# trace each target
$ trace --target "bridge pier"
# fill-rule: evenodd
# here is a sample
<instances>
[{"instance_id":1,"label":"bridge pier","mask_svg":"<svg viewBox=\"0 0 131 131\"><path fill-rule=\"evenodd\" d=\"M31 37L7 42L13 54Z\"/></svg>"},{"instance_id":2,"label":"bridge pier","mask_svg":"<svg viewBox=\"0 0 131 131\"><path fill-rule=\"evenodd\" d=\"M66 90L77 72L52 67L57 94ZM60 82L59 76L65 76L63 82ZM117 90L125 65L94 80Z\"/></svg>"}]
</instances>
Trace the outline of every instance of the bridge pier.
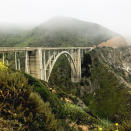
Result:
<instances>
[{"instance_id":1,"label":"bridge pier","mask_svg":"<svg viewBox=\"0 0 131 131\"><path fill-rule=\"evenodd\" d=\"M30 74L29 67L29 51L25 51L25 72L28 74Z\"/></svg>"},{"instance_id":2,"label":"bridge pier","mask_svg":"<svg viewBox=\"0 0 131 131\"><path fill-rule=\"evenodd\" d=\"M74 63L76 67L76 73L73 67L72 69L73 63L71 63L71 68L72 68L71 72L72 70L71 75L71 81L75 83L76 82L80 82L81 78L81 56L80 49L78 49L73 52L75 53L72 53L72 56L74 60Z\"/></svg>"},{"instance_id":3,"label":"bridge pier","mask_svg":"<svg viewBox=\"0 0 131 131\"><path fill-rule=\"evenodd\" d=\"M44 49L43 54L43 80L46 81L47 81L46 72L47 72L46 65L46 57L45 53L46 53Z\"/></svg>"},{"instance_id":4,"label":"bridge pier","mask_svg":"<svg viewBox=\"0 0 131 131\"><path fill-rule=\"evenodd\" d=\"M15 54L15 68L17 71L17 53L15 51L14 56Z\"/></svg>"},{"instance_id":5,"label":"bridge pier","mask_svg":"<svg viewBox=\"0 0 131 131\"><path fill-rule=\"evenodd\" d=\"M21 65L19 57L18 59L18 69L20 72L21 69Z\"/></svg>"},{"instance_id":6,"label":"bridge pier","mask_svg":"<svg viewBox=\"0 0 131 131\"><path fill-rule=\"evenodd\" d=\"M5 61L5 56L4 52L2 58L4 60L2 60L4 65Z\"/></svg>"},{"instance_id":7,"label":"bridge pier","mask_svg":"<svg viewBox=\"0 0 131 131\"><path fill-rule=\"evenodd\" d=\"M44 80L43 74L44 76L43 72L43 68L42 57L42 50L40 49L37 50L33 51L26 51L25 56L25 72L32 75L32 76L42 80Z\"/></svg>"},{"instance_id":8,"label":"bridge pier","mask_svg":"<svg viewBox=\"0 0 131 131\"><path fill-rule=\"evenodd\" d=\"M36 67L38 75L38 78L42 80L44 80L43 73L43 67L42 54L42 50L40 49L39 48L36 52L36 63L37 67Z\"/></svg>"}]
</instances>

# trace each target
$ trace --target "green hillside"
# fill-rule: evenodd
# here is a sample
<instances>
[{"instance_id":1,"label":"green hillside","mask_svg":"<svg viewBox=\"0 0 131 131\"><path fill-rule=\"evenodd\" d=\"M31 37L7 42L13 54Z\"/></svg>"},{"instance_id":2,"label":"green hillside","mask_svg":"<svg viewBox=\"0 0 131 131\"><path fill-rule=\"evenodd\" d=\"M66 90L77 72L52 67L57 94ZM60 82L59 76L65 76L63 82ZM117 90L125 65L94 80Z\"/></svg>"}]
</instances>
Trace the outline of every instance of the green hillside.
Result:
<instances>
[{"instance_id":1,"label":"green hillside","mask_svg":"<svg viewBox=\"0 0 131 131\"><path fill-rule=\"evenodd\" d=\"M8 130L33 131L73 131L82 130L85 128L91 131L98 131L98 128L102 128L106 131L113 131L117 129L115 125L116 122L119 123L118 127L120 131L124 131L125 130L130 131L131 127L131 97L130 93L131 89L127 87L125 83L120 81L120 76L127 82L131 82L131 77L124 73L122 68L117 68L118 63L127 62L130 60L130 57L128 48L122 49L117 49L116 52L122 51L123 57L116 56L115 64L113 58L107 57L114 53L114 49L110 48L97 48L85 55L82 65L82 78L80 83L72 83L70 79L70 68L63 56L59 58L54 68L50 78L49 83L36 79L31 76L21 72L13 71L1 64L0 65L0 126L0 130L4 129ZM125 61L124 56L128 57Z\"/></svg>"},{"instance_id":2,"label":"green hillside","mask_svg":"<svg viewBox=\"0 0 131 131\"><path fill-rule=\"evenodd\" d=\"M41 24L37 27L31 30L26 32L22 32L14 35L10 34L4 34L4 36L0 35L0 46L53 46L51 47L58 46L89 46L96 45L113 37L117 35L117 34L113 32L106 28L94 23L83 21L77 19L65 17L55 17Z\"/></svg>"},{"instance_id":3,"label":"green hillside","mask_svg":"<svg viewBox=\"0 0 131 131\"><path fill-rule=\"evenodd\" d=\"M113 32L99 25L94 23L86 22L71 18L61 17L56 17L42 24L34 29L27 38L25 42L27 41L27 45L32 46L87 46L96 45L100 43L109 39L115 35Z\"/></svg>"}]
</instances>

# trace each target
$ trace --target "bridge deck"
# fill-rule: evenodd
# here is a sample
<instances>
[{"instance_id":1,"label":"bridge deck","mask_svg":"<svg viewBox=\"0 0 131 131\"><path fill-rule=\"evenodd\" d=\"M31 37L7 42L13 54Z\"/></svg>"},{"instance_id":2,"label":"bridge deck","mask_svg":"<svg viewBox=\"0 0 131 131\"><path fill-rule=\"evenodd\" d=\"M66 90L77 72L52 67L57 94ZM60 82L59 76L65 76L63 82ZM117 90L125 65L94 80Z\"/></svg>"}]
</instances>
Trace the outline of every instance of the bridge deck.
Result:
<instances>
[{"instance_id":1,"label":"bridge deck","mask_svg":"<svg viewBox=\"0 0 131 131\"><path fill-rule=\"evenodd\" d=\"M0 47L0 52L11 52L24 51L32 51L40 49L43 50L63 50L76 49L91 49L94 47Z\"/></svg>"}]
</instances>

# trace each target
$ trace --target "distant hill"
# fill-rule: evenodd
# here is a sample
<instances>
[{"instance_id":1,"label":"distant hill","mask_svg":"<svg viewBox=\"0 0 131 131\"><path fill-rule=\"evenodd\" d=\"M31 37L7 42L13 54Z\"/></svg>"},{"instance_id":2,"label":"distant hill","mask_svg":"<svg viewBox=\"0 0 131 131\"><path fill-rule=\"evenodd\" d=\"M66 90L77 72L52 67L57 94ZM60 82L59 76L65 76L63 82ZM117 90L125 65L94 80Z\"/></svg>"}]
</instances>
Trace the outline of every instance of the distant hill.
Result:
<instances>
[{"instance_id":1,"label":"distant hill","mask_svg":"<svg viewBox=\"0 0 131 131\"><path fill-rule=\"evenodd\" d=\"M9 35L4 34L0 35L0 46L53 46L51 47L58 46L90 46L97 45L110 39L120 34L115 33L108 29L95 23L88 22L79 20L77 19L65 17L55 17L41 24L35 28L29 31L18 33L14 35L13 32Z\"/></svg>"},{"instance_id":2,"label":"distant hill","mask_svg":"<svg viewBox=\"0 0 131 131\"><path fill-rule=\"evenodd\" d=\"M52 19L51 19L48 21L39 25L39 26L32 30L32 31L26 40L28 41L27 44L27 45L34 46L87 46L96 45L113 37L117 35L117 34L99 25L94 23L88 22L83 21L72 18L64 17L56 17Z\"/></svg>"}]
</instances>

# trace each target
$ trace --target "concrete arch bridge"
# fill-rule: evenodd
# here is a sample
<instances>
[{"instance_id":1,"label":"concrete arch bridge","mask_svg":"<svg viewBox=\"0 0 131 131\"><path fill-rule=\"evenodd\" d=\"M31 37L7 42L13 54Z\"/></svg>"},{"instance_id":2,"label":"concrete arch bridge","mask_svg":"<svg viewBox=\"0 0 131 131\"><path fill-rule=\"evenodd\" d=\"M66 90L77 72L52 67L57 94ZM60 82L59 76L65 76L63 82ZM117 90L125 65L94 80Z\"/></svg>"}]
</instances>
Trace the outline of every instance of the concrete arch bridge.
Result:
<instances>
[{"instance_id":1,"label":"concrete arch bridge","mask_svg":"<svg viewBox=\"0 0 131 131\"><path fill-rule=\"evenodd\" d=\"M54 48L32 47L0 47L0 52L2 55L2 59L3 63L7 62L8 65L8 60L6 60L6 55L11 52L14 54L14 66L16 70L20 70L22 65L19 57L19 53L22 52L23 52L24 56L24 60L25 72L28 74L32 75L32 76L45 81L48 82L53 68L56 62L61 55L65 55L68 60L70 64L71 70L71 78L72 82L79 82L81 78L81 62L83 58L83 54L93 49L93 47L58 47Z\"/></svg>"}]
</instances>

